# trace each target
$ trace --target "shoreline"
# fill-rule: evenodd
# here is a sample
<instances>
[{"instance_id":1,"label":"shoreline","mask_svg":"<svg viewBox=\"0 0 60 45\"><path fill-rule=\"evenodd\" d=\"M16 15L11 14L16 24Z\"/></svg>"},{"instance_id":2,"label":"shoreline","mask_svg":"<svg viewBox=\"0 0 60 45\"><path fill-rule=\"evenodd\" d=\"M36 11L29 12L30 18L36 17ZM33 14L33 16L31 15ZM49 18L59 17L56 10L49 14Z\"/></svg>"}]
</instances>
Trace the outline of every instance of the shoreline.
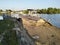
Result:
<instances>
[{"instance_id":1,"label":"shoreline","mask_svg":"<svg viewBox=\"0 0 60 45\"><path fill-rule=\"evenodd\" d=\"M45 44L45 45L51 43L52 45L53 42L57 44L58 45L60 44L59 41L60 43L60 35L59 37L60 33L60 29L50 25L51 24L45 23L46 24L36 26L36 22L32 20L25 18L27 19L24 18L22 19L24 27L26 28L28 32L31 36L32 37L34 37L34 35L38 36L40 38L36 39L40 42L38 43ZM34 23L35 23L35 24L34 25ZM37 22L37 24L38 24L38 23Z\"/></svg>"}]
</instances>

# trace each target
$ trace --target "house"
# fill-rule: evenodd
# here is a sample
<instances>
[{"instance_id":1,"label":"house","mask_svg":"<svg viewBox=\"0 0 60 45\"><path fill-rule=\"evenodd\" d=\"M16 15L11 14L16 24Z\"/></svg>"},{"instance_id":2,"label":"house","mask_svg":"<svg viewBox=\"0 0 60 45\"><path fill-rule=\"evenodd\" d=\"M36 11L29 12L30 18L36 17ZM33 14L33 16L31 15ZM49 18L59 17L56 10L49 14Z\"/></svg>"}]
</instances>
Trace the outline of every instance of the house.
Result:
<instances>
[{"instance_id":1,"label":"house","mask_svg":"<svg viewBox=\"0 0 60 45\"><path fill-rule=\"evenodd\" d=\"M3 20L3 16L0 16L0 20Z\"/></svg>"}]
</instances>

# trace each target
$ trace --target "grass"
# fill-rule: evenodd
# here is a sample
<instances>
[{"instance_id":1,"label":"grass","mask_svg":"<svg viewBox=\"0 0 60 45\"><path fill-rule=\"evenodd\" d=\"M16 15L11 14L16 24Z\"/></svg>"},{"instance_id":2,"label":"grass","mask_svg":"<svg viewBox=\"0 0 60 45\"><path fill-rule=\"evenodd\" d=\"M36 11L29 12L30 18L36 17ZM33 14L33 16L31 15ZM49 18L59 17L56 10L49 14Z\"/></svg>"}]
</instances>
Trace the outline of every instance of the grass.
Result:
<instances>
[{"instance_id":1,"label":"grass","mask_svg":"<svg viewBox=\"0 0 60 45\"><path fill-rule=\"evenodd\" d=\"M2 45L5 45L3 44L8 45L18 45L18 41L16 36L16 32L12 30L11 30L5 34L4 37L3 42L2 40Z\"/></svg>"},{"instance_id":2,"label":"grass","mask_svg":"<svg viewBox=\"0 0 60 45\"><path fill-rule=\"evenodd\" d=\"M4 32L4 31L11 30L14 26L13 22L14 23L12 20L8 19L3 19L5 20L0 20L0 34Z\"/></svg>"},{"instance_id":3,"label":"grass","mask_svg":"<svg viewBox=\"0 0 60 45\"><path fill-rule=\"evenodd\" d=\"M5 20L0 20L0 35L6 31L7 31L4 35L4 37L1 43L0 44L1 45L18 45L18 40L17 39L16 32L11 29L14 27L14 22L10 19L3 19Z\"/></svg>"}]
</instances>

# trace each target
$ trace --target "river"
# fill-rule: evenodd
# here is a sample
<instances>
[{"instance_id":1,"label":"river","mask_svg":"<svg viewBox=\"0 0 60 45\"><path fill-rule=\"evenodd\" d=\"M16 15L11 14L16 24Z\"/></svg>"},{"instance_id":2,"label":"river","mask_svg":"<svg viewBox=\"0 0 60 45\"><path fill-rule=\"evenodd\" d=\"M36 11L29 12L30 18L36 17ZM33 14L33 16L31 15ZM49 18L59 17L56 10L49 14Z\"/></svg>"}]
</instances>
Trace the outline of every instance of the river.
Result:
<instances>
[{"instance_id":1,"label":"river","mask_svg":"<svg viewBox=\"0 0 60 45\"><path fill-rule=\"evenodd\" d=\"M52 25L57 27L60 28L60 14L40 14L39 17L40 17L52 24Z\"/></svg>"}]
</instances>

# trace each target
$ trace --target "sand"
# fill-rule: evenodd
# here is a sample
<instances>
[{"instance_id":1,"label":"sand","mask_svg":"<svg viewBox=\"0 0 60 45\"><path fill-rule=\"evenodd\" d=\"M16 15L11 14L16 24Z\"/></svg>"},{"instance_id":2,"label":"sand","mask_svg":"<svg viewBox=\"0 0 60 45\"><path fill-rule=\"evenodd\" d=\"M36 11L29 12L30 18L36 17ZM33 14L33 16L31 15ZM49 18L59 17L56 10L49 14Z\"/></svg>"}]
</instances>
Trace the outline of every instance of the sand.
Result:
<instances>
[{"instance_id":1,"label":"sand","mask_svg":"<svg viewBox=\"0 0 60 45\"><path fill-rule=\"evenodd\" d=\"M31 20L32 19L24 18L22 19L23 20L23 24L24 26L27 29L28 32L31 35L32 38L34 35L38 35L39 37L38 39L35 40L38 41L40 43L40 45L60 45L60 29L54 26L51 25L49 23L46 22L44 23L43 23L43 25L40 25L41 23L38 23L37 21L39 21L38 19L36 22L35 20ZM38 24L38 26L36 26ZM39 44L38 45L39 45Z\"/></svg>"}]
</instances>

